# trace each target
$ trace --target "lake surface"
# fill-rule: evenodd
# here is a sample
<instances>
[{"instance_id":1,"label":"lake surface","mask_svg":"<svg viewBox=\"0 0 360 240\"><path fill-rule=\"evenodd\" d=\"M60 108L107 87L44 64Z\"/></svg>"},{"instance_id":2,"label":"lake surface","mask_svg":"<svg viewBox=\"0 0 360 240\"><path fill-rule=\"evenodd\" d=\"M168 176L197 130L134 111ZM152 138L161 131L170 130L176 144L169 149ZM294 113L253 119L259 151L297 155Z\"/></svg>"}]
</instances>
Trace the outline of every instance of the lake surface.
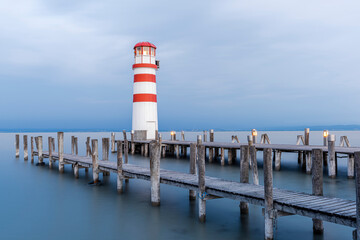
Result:
<instances>
[{"instance_id":1,"label":"lake surface","mask_svg":"<svg viewBox=\"0 0 360 240\"><path fill-rule=\"evenodd\" d=\"M0 239L154 239L264 239L264 220L261 207L250 205L248 216L241 216L238 202L227 199L219 199L207 201L207 221L203 224L198 222L197 213L197 202L189 202L187 190L161 184L161 207L152 207L150 201L150 182L139 180L132 180L124 186L124 194L118 194L116 190L116 175L112 174L103 180L104 185L95 187L87 184L92 180L91 170L87 174L80 168L80 178L75 180L71 166L66 165L64 174L59 174L57 164L50 170L48 165L40 167L23 160L22 133L20 137L20 158L15 159L14 133L0 133L0 185L1 193L0 204L1 208L0 229ZM279 217L277 224L276 239L351 239L352 228L330 223L324 222L324 236L312 235L312 219L298 216ZM282 153L282 167L280 172L274 172L274 187L311 193L311 176L305 174L297 162L297 153ZM327 178L327 169L324 170L324 195L355 200L355 187L354 180L347 180L346 158L339 158L338 178L334 179ZM206 165L206 175L239 181L239 152L234 166L221 166L219 162ZM65 152L70 153L70 140L72 135L77 136L79 140L79 155L85 155L85 143L87 135L93 138L110 137L110 133L65 133ZM296 136L304 133L295 131L279 132L267 132L272 143L296 144ZM189 172L189 159L179 159L167 157L161 159L161 168ZM215 132L215 141L231 141L231 135L238 135L241 142L245 142L249 132ZM360 132L356 131L337 132L331 132L337 136L337 146L341 135L347 135L352 146L360 146ZM129 154L129 163L145 166L149 166L149 158ZM322 132L310 132L310 144L322 145ZM30 136L44 136L44 149L47 150L47 136L56 137L56 133L24 133ZM260 184L263 184L262 159L262 152L258 152L258 156ZM197 132L185 132L186 140L196 140ZM170 139L170 133L162 133L163 139ZM110 161L116 161L116 154L110 154ZM122 139L122 134L116 132L116 139Z\"/></svg>"}]
</instances>

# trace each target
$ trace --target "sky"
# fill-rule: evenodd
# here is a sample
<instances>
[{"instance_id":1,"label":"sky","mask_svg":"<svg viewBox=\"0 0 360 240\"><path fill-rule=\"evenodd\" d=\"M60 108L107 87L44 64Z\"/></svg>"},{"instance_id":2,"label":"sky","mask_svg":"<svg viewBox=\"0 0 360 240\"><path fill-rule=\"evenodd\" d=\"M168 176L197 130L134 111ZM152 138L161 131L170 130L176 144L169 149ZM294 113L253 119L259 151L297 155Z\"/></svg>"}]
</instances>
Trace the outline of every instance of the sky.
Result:
<instances>
[{"instance_id":1,"label":"sky","mask_svg":"<svg viewBox=\"0 0 360 240\"><path fill-rule=\"evenodd\" d=\"M124 129L131 130L133 69L133 46L139 41L149 41L157 45L157 56L161 66L157 73L157 82L159 130L170 130L221 129L226 130L276 128L280 129L292 126L310 126L360 124L359 96L360 56L360 2L355 0L334 1L330 0L275 0L271 1L247 0L198 1L86 0L69 1L57 0L1 0L0 17L0 129L94 129Z\"/></svg>"}]
</instances>

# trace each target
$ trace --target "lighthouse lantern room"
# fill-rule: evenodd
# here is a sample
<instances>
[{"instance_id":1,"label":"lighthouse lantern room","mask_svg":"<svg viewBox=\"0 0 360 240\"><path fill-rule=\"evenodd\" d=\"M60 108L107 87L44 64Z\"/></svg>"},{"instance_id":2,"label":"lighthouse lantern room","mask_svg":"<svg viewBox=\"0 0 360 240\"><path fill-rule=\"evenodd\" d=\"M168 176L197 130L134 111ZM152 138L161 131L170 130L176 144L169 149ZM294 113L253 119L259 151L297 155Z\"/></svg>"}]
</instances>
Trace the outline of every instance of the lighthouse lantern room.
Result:
<instances>
[{"instance_id":1,"label":"lighthouse lantern room","mask_svg":"<svg viewBox=\"0 0 360 240\"><path fill-rule=\"evenodd\" d=\"M157 103L156 80L156 71L158 68L158 61L156 61L156 47L154 44L147 42L139 42L134 47L134 54L135 62L133 66L134 74L133 101L132 129L134 132L134 140L148 140L155 139L155 134L158 129Z\"/></svg>"}]
</instances>

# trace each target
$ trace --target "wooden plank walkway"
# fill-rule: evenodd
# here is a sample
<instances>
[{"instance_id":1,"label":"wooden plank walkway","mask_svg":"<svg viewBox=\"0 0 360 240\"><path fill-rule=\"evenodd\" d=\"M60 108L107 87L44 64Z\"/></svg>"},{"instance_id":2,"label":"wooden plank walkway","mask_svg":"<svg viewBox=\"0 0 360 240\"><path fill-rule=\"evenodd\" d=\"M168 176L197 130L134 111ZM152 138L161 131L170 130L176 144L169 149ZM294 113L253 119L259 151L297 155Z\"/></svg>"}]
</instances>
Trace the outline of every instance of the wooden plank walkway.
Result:
<instances>
[{"instance_id":1,"label":"wooden plank walkway","mask_svg":"<svg viewBox=\"0 0 360 240\"><path fill-rule=\"evenodd\" d=\"M274 188L273 193L274 209L285 212L298 215L322 220L356 228L356 201L310 195L312 194L291 191ZM232 199L238 201L246 202L257 205L264 206L264 187L260 185L256 185L226 180L207 176L205 179L206 193L213 196ZM160 181L161 183L196 191L199 189L198 176L192 174L160 169ZM135 178L150 181L151 176L149 168L142 167L130 164L123 164L122 171L124 176L130 178ZM64 162L70 164L77 164L83 167L92 167L92 161L91 157L80 156L68 154L63 154ZM114 162L98 160L99 170L117 173L117 164ZM58 154L53 151L52 156L54 160L58 160ZM49 157L49 152L43 152L43 157ZM38 151L33 153L38 156Z\"/></svg>"}]
</instances>

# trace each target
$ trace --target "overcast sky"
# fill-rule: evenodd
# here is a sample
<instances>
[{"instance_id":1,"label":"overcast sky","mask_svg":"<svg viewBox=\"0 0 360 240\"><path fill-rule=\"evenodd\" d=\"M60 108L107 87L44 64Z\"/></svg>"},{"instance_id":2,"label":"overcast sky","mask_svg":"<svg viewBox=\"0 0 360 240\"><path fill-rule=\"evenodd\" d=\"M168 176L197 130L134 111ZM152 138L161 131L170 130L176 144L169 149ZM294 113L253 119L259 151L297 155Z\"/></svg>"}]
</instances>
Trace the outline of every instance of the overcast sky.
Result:
<instances>
[{"instance_id":1,"label":"overcast sky","mask_svg":"<svg viewBox=\"0 0 360 240\"><path fill-rule=\"evenodd\" d=\"M290 1L286 0L259 1L255 0L243 1L234 0L208 1L159 1L79 0L75 1L53 0L2 0L0 10L0 129L12 128L105 129L131 129L133 70L133 46L140 41L149 41L157 45L157 56L161 63L161 67L157 74L159 129L238 129L313 125L360 124L360 66L360 2L355 0Z\"/></svg>"}]
</instances>

